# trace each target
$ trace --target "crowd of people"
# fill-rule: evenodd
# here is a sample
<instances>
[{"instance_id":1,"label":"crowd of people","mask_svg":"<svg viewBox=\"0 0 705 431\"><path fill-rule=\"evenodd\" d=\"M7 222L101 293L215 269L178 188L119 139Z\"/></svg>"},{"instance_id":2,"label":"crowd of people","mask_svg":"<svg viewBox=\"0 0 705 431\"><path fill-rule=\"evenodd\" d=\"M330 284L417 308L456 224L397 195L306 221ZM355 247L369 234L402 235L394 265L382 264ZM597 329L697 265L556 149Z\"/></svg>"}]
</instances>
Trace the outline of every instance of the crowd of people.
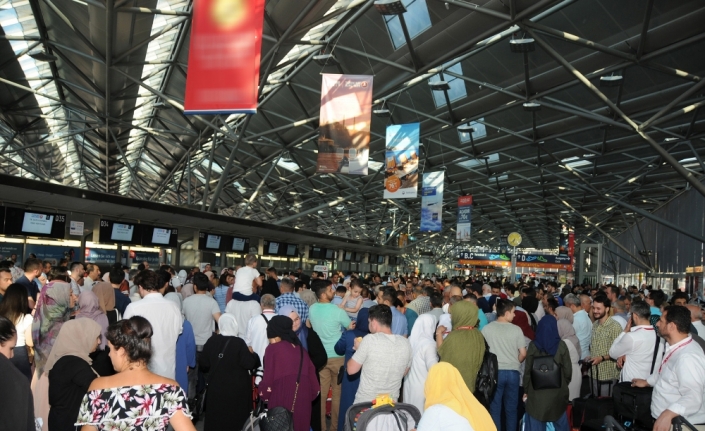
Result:
<instances>
[{"instance_id":1,"label":"crowd of people","mask_svg":"<svg viewBox=\"0 0 705 431\"><path fill-rule=\"evenodd\" d=\"M660 288L559 284L553 280L524 279L513 283L494 277L470 276L451 277L343 272L305 274L301 269L283 274L273 267L260 274L256 255L247 255L243 267L223 268L219 274L209 266L177 271L166 264L153 271L146 262L134 270L115 264L104 275L96 264L75 262L55 267L32 257L20 269L11 262L0 262L0 382L3 410L0 430L164 430L169 423L175 431L193 430L199 402L205 391L205 431L241 430L258 402L291 411L294 431L342 430L352 418L345 415L351 405L371 402L382 395L416 407L423 414L416 430L516 431L520 429L569 431L568 404L586 391L607 396L616 382L629 382L636 387L654 387L651 408L654 431L669 431L673 417L680 416L695 424L705 424L705 328L698 300L678 291L669 298ZM497 381L489 398L478 387L486 383L480 372L489 351L497 357ZM548 359L559 371L552 380L534 371Z\"/></svg>"}]
</instances>

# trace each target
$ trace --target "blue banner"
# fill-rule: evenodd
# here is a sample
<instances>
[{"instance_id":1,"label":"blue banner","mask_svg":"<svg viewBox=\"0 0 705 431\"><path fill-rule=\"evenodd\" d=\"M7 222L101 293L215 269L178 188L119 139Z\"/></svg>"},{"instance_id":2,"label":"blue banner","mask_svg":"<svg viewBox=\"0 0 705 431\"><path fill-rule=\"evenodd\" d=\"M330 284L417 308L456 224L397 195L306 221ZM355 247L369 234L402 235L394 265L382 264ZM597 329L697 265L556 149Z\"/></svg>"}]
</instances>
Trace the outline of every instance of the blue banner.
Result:
<instances>
[{"instance_id":1,"label":"blue banner","mask_svg":"<svg viewBox=\"0 0 705 431\"><path fill-rule=\"evenodd\" d=\"M134 256L132 260L133 262L138 264L147 261L150 265L150 267L157 267L160 265L159 254L158 252L144 252L134 251Z\"/></svg>"},{"instance_id":2,"label":"blue banner","mask_svg":"<svg viewBox=\"0 0 705 431\"><path fill-rule=\"evenodd\" d=\"M23 243L0 243L0 261L8 260L13 254L17 256L17 261L21 264L24 260L22 254Z\"/></svg>"},{"instance_id":3,"label":"blue banner","mask_svg":"<svg viewBox=\"0 0 705 431\"><path fill-rule=\"evenodd\" d=\"M422 193L422 203L420 227L420 232L440 232L442 225L443 199L444 175L444 170L437 172L432 172L424 174L423 178Z\"/></svg>"},{"instance_id":4,"label":"blue banner","mask_svg":"<svg viewBox=\"0 0 705 431\"><path fill-rule=\"evenodd\" d=\"M71 262L78 252L78 248L63 246L40 245L36 244L27 244L26 251L28 256L33 253L39 259L51 262L53 266L58 265L61 259L65 258Z\"/></svg>"},{"instance_id":5,"label":"blue banner","mask_svg":"<svg viewBox=\"0 0 705 431\"><path fill-rule=\"evenodd\" d=\"M386 137L384 198L416 198L418 185L419 146L420 128L420 123L410 123L412 124L391 125L386 128Z\"/></svg>"}]
</instances>

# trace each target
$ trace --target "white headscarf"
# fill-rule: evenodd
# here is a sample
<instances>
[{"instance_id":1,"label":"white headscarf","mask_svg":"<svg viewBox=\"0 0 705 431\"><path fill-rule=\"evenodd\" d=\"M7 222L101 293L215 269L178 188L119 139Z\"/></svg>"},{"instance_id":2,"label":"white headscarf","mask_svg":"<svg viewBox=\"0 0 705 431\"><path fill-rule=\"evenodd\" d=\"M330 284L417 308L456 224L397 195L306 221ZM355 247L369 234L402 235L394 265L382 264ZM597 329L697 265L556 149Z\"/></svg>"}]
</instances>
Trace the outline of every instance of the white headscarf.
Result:
<instances>
[{"instance_id":1,"label":"white headscarf","mask_svg":"<svg viewBox=\"0 0 705 431\"><path fill-rule=\"evenodd\" d=\"M221 335L226 336L233 336L237 337L239 328L237 321L234 315L226 312L221 315L218 321L218 325Z\"/></svg>"},{"instance_id":2,"label":"white headscarf","mask_svg":"<svg viewBox=\"0 0 705 431\"><path fill-rule=\"evenodd\" d=\"M437 324L437 320L436 316L429 313L425 313L418 317L413 326L409 339L412 349L412 355L415 355L420 349L428 344L436 345L434 340L434 336Z\"/></svg>"},{"instance_id":3,"label":"white headscarf","mask_svg":"<svg viewBox=\"0 0 705 431\"><path fill-rule=\"evenodd\" d=\"M180 270L177 276L181 282L182 287L184 285L186 281L187 275L186 271L182 269L183 270Z\"/></svg>"}]
</instances>

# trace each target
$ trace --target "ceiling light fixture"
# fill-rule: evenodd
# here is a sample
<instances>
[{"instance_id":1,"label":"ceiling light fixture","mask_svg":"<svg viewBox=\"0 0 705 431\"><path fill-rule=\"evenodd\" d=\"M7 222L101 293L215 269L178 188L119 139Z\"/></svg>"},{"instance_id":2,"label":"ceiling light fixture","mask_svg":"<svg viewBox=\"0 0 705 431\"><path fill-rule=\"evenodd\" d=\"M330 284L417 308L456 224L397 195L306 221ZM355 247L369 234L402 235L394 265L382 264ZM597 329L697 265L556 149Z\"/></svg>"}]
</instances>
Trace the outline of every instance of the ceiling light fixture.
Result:
<instances>
[{"instance_id":1,"label":"ceiling light fixture","mask_svg":"<svg viewBox=\"0 0 705 431\"><path fill-rule=\"evenodd\" d=\"M429 87L434 91L449 91L450 89L449 82L440 80L438 81L429 82Z\"/></svg>"},{"instance_id":2,"label":"ceiling light fixture","mask_svg":"<svg viewBox=\"0 0 705 431\"><path fill-rule=\"evenodd\" d=\"M536 102L527 102L522 104L524 111L530 112L535 111L540 111L541 109L541 104L540 104Z\"/></svg>"},{"instance_id":3,"label":"ceiling light fixture","mask_svg":"<svg viewBox=\"0 0 705 431\"><path fill-rule=\"evenodd\" d=\"M382 15L401 15L407 11L401 0L379 0L374 2L374 6L377 11Z\"/></svg>"},{"instance_id":4,"label":"ceiling light fixture","mask_svg":"<svg viewBox=\"0 0 705 431\"><path fill-rule=\"evenodd\" d=\"M340 64L336 57L331 53L326 53L328 54L322 54L314 56L313 55L313 60L321 66L325 66L328 65L332 66Z\"/></svg>"},{"instance_id":5,"label":"ceiling light fixture","mask_svg":"<svg viewBox=\"0 0 705 431\"><path fill-rule=\"evenodd\" d=\"M623 81L623 77L620 75L610 75L606 76L601 76L600 79L600 86L603 87L617 87L622 85Z\"/></svg>"},{"instance_id":6,"label":"ceiling light fixture","mask_svg":"<svg viewBox=\"0 0 705 431\"><path fill-rule=\"evenodd\" d=\"M531 52L535 51L535 42L533 38L523 38L519 39L514 39L510 40L510 46L511 52L518 53Z\"/></svg>"}]
</instances>

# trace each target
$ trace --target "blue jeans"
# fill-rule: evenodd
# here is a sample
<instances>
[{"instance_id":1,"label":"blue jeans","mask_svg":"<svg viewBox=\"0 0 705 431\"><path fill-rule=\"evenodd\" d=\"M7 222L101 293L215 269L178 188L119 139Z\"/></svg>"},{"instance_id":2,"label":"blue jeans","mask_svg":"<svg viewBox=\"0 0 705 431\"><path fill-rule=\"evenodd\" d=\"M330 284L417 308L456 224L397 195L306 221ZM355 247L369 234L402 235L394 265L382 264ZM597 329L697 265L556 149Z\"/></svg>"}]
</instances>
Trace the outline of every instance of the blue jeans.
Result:
<instances>
[{"instance_id":1,"label":"blue jeans","mask_svg":"<svg viewBox=\"0 0 705 431\"><path fill-rule=\"evenodd\" d=\"M553 422L543 422L536 419L532 417L527 413L524 417L524 431L546 431L547 427L547 424L552 423L555 431L570 431L567 415L565 411L558 420Z\"/></svg>"},{"instance_id":2,"label":"blue jeans","mask_svg":"<svg viewBox=\"0 0 705 431\"><path fill-rule=\"evenodd\" d=\"M490 414L498 430L502 431L502 410L504 406L504 412L506 431L517 431L517 416L518 400L516 394L518 393L520 381L520 372L513 370L498 370L498 381L496 390L490 406Z\"/></svg>"}]
</instances>

